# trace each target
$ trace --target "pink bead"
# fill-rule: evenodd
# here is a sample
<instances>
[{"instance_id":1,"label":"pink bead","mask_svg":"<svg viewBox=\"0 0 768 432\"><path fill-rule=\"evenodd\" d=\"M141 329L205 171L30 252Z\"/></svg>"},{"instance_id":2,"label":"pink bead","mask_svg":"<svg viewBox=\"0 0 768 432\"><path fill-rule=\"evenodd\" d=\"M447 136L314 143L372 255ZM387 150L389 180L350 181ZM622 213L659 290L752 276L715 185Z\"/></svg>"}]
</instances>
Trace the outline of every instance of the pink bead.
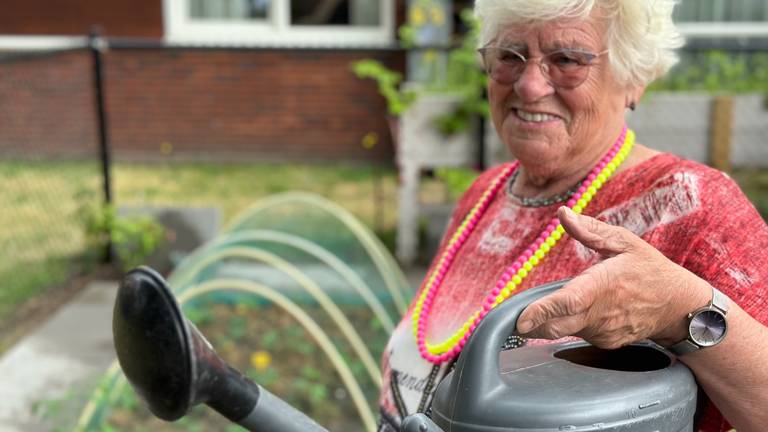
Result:
<instances>
[{"instance_id":1,"label":"pink bead","mask_svg":"<svg viewBox=\"0 0 768 432\"><path fill-rule=\"evenodd\" d=\"M582 196L582 194L581 193L577 193L572 196L572 199L578 201Z\"/></svg>"},{"instance_id":2,"label":"pink bead","mask_svg":"<svg viewBox=\"0 0 768 432\"><path fill-rule=\"evenodd\" d=\"M487 313L491 308L488 303L485 303L483 306L483 310Z\"/></svg>"},{"instance_id":3,"label":"pink bead","mask_svg":"<svg viewBox=\"0 0 768 432\"><path fill-rule=\"evenodd\" d=\"M462 348L466 345L467 341L467 337L463 338L459 341L459 347Z\"/></svg>"},{"instance_id":4,"label":"pink bead","mask_svg":"<svg viewBox=\"0 0 768 432\"><path fill-rule=\"evenodd\" d=\"M470 334L474 332L477 326L477 325L478 324L474 323L470 326L469 331Z\"/></svg>"},{"instance_id":5,"label":"pink bead","mask_svg":"<svg viewBox=\"0 0 768 432\"><path fill-rule=\"evenodd\" d=\"M556 228L556 223L553 221L546 226L546 231L549 233L553 232Z\"/></svg>"},{"instance_id":6,"label":"pink bead","mask_svg":"<svg viewBox=\"0 0 768 432\"><path fill-rule=\"evenodd\" d=\"M574 207L576 205L576 201L573 199L569 199L566 203L567 207Z\"/></svg>"},{"instance_id":7,"label":"pink bead","mask_svg":"<svg viewBox=\"0 0 768 432\"><path fill-rule=\"evenodd\" d=\"M598 165L598 167L602 170L604 167L605 169L606 163L601 161Z\"/></svg>"},{"instance_id":8,"label":"pink bead","mask_svg":"<svg viewBox=\"0 0 768 432\"><path fill-rule=\"evenodd\" d=\"M524 253L525 258L526 260L533 256L534 252L535 251L530 248L528 248Z\"/></svg>"},{"instance_id":9,"label":"pink bead","mask_svg":"<svg viewBox=\"0 0 768 432\"><path fill-rule=\"evenodd\" d=\"M577 192L581 194L584 194L582 193L586 192L586 187L582 186L578 188Z\"/></svg>"},{"instance_id":10,"label":"pink bead","mask_svg":"<svg viewBox=\"0 0 768 432\"><path fill-rule=\"evenodd\" d=\"M506 284L504 281L501 280L496 283L495 288L503 289Z\"/></svg>"},{"instance_id":11,"label":"pink bead","mask_svg":"<svg viewBox=\"0 0 768 432\"><path fill-rule=\"evenodd\" d=\"M594 174L592 173L587 176L587 180L591 182L595 180L597 176Z\"/></svg>"},{"instance_id":12,"label":"pink bead","mask_svg":"<svg viewBox=\"0 0 768 432\"><path fill-rule=\"evenodd\" d=\"M523 253L516 261L517 263L524 264L527 259Z\"/></svg>"},{"instance_id":13,"label":"pink bead","mask_svg":"<svg viewBox=\"0 0 768 432\"><path fill-rule=\"evenodd\" d=\"M498 296L500 294L501 290L501 288L496 287L491 291L491 295L494 297Z\"/></svg>"}]
</instances>

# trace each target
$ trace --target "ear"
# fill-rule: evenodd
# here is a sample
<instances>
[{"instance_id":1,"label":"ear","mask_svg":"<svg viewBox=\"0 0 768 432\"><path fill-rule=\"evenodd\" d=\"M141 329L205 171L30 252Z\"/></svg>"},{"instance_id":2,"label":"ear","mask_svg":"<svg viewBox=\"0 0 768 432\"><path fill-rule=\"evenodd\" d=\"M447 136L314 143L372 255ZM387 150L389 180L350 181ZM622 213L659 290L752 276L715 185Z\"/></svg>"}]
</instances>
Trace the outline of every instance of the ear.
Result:
<instances>
[{"instance_id":1,"label":"ear","mask_svg":"<svg viewBox=\"0 0 768 432\"><path fill-rule=\"evenodd\" d=\"M627 89L625 101L625 107L634 110L635 106L639 103L645 91L646 86L635 86Z\"/></svg>"}]
</instances>

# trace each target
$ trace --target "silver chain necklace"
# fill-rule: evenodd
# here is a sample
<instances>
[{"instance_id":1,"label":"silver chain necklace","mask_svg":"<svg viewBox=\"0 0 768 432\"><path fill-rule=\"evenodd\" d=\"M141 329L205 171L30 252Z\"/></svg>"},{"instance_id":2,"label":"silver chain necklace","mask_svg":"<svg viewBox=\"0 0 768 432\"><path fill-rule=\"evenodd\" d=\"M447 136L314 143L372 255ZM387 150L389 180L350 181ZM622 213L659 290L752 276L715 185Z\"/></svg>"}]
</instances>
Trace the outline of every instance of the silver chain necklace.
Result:
<instances>
[{"instance_id":1,"label":"silver chain necklace","mask_svg":"<svg viewBox=\"0 0 768 432\"><path fill-rule=\"evenodd\" d=\"M520 167L510 176L506 190L509 196L521 202L522 205L526 207L543 207L567 201L578 189L582 181L580 181L571 188L565 192L551 197L543 198L532 198L524 197L514 193L512 190L513 185L520 172Z\"/></svg>"}]
</instances>

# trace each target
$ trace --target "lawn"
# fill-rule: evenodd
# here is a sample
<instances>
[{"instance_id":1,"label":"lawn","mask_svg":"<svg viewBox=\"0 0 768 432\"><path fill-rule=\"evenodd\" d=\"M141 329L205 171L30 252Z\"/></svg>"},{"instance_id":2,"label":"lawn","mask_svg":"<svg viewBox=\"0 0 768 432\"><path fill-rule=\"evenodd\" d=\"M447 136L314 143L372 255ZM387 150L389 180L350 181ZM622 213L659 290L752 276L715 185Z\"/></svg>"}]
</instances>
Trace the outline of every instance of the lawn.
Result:
<instances>
[{"instance_id":1,"label":"lawn","mask_svg":"<svg viewBox=\"0 0 768 432\"><path fill-rule=\"evenodd\" d=\"M383 236L390 246L396 222L396 196L397 178L394 169L359 166L252 164L118 164L113 167L113 188L116 205L142 205L215 206L221 210L225 223L262 197L290 190L301 190L317 193L342 205ZM0 213L0 223L5 229L0 232L0 280L4 281L0 294L0 329L8 326L8 318L18 306L64 283L87 267L82 258L85 251L84 224L78 210L88 203L99 203L101 199L99 168L95 162L0 162L0 202L4 203L6 209ZM742 170L732 174L764 216L768 213L768 171Z\"/></svg>"},{"instance_id":2,"label":"lawn","mask_svg":"<svg viewBox=\"0 0 768 432\"><path fill-rule=\"evenodd\" d=\"M0 232L0 280L4 281L0 294L0 329L10 326L8 319L18 306L66 282L74 275L88 269L87 254L91 259L98 254L85 250L85 228L81 210L85 205L101 203L102 197L99 166L94 162L0 162L0 200L7 209L0 213L0 223L5 229ZM391 238L396 218L396 174L393 169L358 166L254 164L118 164L113 167L113 195L117 206L214 206L221 210L225 223L262 197L283 191L300 190L320 194L345 207L369 226Z\"/></svg>"}]
</instances>

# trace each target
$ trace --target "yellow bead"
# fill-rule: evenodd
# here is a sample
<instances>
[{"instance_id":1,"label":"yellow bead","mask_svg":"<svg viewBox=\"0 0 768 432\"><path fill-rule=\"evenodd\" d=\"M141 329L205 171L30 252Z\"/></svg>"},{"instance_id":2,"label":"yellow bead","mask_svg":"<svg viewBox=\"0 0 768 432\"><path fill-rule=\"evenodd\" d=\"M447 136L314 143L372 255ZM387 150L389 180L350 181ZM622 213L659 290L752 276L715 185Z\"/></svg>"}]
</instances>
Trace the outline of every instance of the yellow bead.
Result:
<instances>
[{"instance_id":1,"label":"yellow bead","mask_svg":"<svg viewBox=\"0 0 768 432\"><path fill-rule=\"evenodd\" d=\"M612 161L607 164L607 169L608 167L611 171L611 172L615 171L617 167L615 163Z\"/></svg>"},{"instance_id":2,"label":"yellow bead","mask_svg":"<svg viewBox=\"0 0 768 432\"><path fill-rule=\"evenodd\" d=\"M592 194L587 191L582 195L582 199L586 201L584 202L588 202L592 200L593 194Z\"/></svg>"},{"instance_id":3,"label":"yellow bead","mask_svg":"<svg viewBox=\"0 0 768 432\"><path fill-rule=\"evenodd\" d=\"M577 205L583 208L584 207L586 207L587 203L585 199L582 198L577 201Z\"/></svg>"},{"instance_id":4,"label":"yellow bead","mask_svg":"<svg viewBox=\"0 0 768 432\"><path fill-rule=\"evenodd\" d=\"M547 239L545 243L551 247L555 246L557 241L560 238L555 238L555 232L553 232Z\"/></svg>"},{"instance_id":5,"label":"yellow bead","mask_svg":"<svg viewBox=\"0 0 768 432\"><path fill-rule=\"evenodd\" d=\"M511 290L508 286L501 290L500 294L497 298L497 300L500 298L504 299L508 298L511 294Z\"/></svg>"},{"instance_id":6,"label":"yellow bead","mask_svg":"<svg viewBox=\"0 0 768 432\"><path fill-rule=\"evenodd\" d=\"M546 242L541 245L540 250L542 253L547 254L551 249L551 248Z\"/></svg>"},{"instance_id":7,"label":"yellow bead","mask_svg":"<svg viewBox=\"0 0 768 432\"><path fill-rule=\"evenodd\" d=\"M581 206L577 205L572 208L572 211L578 214L580 214L582 211L583 210Z\"/></svg>"},{"instance_id":8,"label":"yellow bead","mask_svg":"<svg viewBox=\"0 0 768 432\"><path fill-rule=\"evenodd\" d=\"M564 227L560 224L559 224L556 229L555 232L557 232L564 235L565 231Z\"/></svg>"},{"instance_id":9,"label":"yellow bead","mask_svg":"<svg viewBox=\"0 0 768 432\"><path fill-rule=\"evenodd\" d=\"M593 186L591 186L587 189L587 193L593 196L597 193L597 189Z\"/></svg>"},{"instance_id":10,"label":"yellow bead","mask_svg":"<svg viewBox=\"0 0 768 432\"><path fill-rule=\"evenodd\" d=\"M552 238L557 241L561 239L562 235L560 232L556 230L552 234Z\"/></svg>"},{"instance_id":11,"label":"yellow bead","mask_svg":"<svg viewBox=\"0 0 768 432\"><path fill-rule=\"evenodd\" d=\"M601 172L597 177L597 181L598 180L602 183L604 183L607 179L606 175L605 174Z\"/></svg>"},{"instance_id":12,"label":"yellow bead","mask_svg":"<svg viewBox=\"0 0 768 432\"><path fill-rule=\"evenodd\" d=\"M595 179L592 184L596 189L600 189L602 187L603 183L603 182L598 179Z\"/></svg>"},{"instance_id":13,"label":"yellow bead","mask_svg":"<svg viewBox=\"0 0 768 432\"><path fill-rule=\"evenodd\" d=\"M520 278L524 278L528 275L528 271L524 268L520 268L517 273L517 274Z\"/></svg>"},{"instance_id":14,"label":"yellow bead","mask_svg":"<svg viewBox=\"0 0 768 432\"><path fill-rule=\"evenodd\" d=\"M528 270L526 271L531 271L533 269L533 265L528 261L526 261L523 265L523 269Z\"/></svg>"},{"instance_id":15,"label":"yellow bead","mask_svg":"<svg viewBox=\"0 0 768 432\"><path fill-rule=\"evenodd\" d=\"M534 255L540 260L544 258L545 254L543 253L541 249L540 249L536 251Z\"/></svg>"},{"instance_id":16,"label":"yellow bead","mask_svg":"<svg viewBox=\"0 0 768 432\"><path fill-rule=\"evenodd\" d=\"M520 276L516 275L515 274L512 278L512 282L513 281L515 285L519 285L522 281L522 279Z\"/></svg>"},{"instance_id":17,"label":"yellow bead","mask_svg":"<svg viewBox=\"0 0 768 432\"><path fill-rule=\"evenodd\" d=\"M539 263L540 262L538 257L534 255L529 259L530 263L534 266L537 266Z\"/></svg>"}]
</instances>

